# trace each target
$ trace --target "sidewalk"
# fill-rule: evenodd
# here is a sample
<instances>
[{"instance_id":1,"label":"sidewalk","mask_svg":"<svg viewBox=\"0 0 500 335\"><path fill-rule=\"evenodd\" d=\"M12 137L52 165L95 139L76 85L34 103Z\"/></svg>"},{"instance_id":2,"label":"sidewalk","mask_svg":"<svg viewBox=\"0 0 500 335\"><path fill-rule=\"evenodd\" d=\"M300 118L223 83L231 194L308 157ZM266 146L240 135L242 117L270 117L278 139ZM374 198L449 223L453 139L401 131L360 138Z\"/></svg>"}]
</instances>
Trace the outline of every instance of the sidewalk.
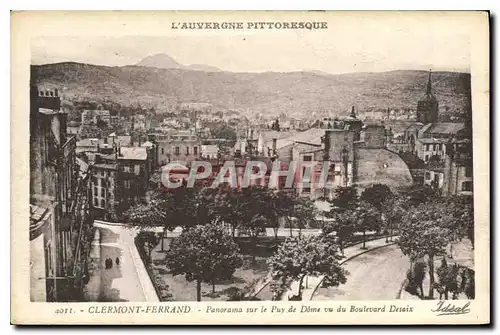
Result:
<instances>
[{"instance_id":1,"label":"sidewalk","mask_svg":"<svg viewBox=\"0 0 500 335\"><path fill-rule=\"evenodd\" d=\"M361 249L362 246L362 242L358 244L345 248L344 251L345 258L340 261L340 265L348 261L353 258L370 251L378 248L391 245L396 242L392 242L386 243L386 236L378 239L366 242L366 249ZM323 280L324 276L316 277L311 276L307 276L303 281L304 287L302 293L302 301L307 301L311 300L314 293ZM291 297L298 294L299 281L294 281L291 285L290 289L282 295L281 300L284 301L288 301L289 297ZM396 239L393 235L393 241Z\"/></svg>"},{"instance_id":2,"label":"sidewalk","mask_svg":"<svg viewBox=\"0 0 500 335\"><path fill-rule=\"evenodd\" d=\"M152 283L136 249L134 242L135 230L128 229L120 225L113 224L109 224L105 222L95 221L94 226L98 229L91 250L91 258L92 270L89 282L84 289L86 301L108 301L157 302L159 301ZM110 270L105 268L105 259L109 257L115 262ZM116 265L115 258L119 258L120 264Z\"/></svg>"}]
</instances>

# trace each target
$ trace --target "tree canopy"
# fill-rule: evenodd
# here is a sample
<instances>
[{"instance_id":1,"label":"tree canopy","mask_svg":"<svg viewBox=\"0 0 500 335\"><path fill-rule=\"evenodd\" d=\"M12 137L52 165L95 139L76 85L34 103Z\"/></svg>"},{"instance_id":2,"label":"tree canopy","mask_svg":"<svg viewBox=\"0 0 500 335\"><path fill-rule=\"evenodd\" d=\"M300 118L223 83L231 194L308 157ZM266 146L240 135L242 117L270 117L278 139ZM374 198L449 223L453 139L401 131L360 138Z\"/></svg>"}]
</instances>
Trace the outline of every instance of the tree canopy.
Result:
<instances>
[{"instance_id":1,"label":"tree canopy","mask_svg":"<svg viewBox=\"0 0 500 335\"><path fill-rule=\"evenodd\" d=\"M174 276L179 275L184 275L187 281L195 281L197 285L197 301L201 301L201 282L211 283L214 287L216 280L227 280L231 278L237 268L243 265L242 257L239 252L239 248L230 235L226 233L221 225L213 224L209 224L204 226L196 226L191 229L183 231L181 235L173 240L166 255L166 264Z\"/></svg>"},{"instance_id":2,"label":"tree canopy","mask_svg":"<svg viewBox=\"0 0 500 335\"><path fill-rule=\"evenodd\" d=\"M289 238L281 245L273 256L267 260L273 280L281 284L273 288L279 291L278 294L282 293L289 287L289 283L294 280L299 280L299 290L298 295L301 296L302 292L302 282L306 276L324 276L323 282L325 286L337 286L346 282L346 278L347 272L343 269L339 263L339 256L337 253L338 246L330 240L317 236L309 236L301 238L293 237Z\"/></svg>"},{"instance_id":3,"label":"tree canopy","mask_svg":"<svg viewBox=\"0 0 500 335\"><path fill-rule=\"evenodd\" d=\"M330 240L324 238L319 236L309 236L301 238L293 237L289 238L281 245L273 256L267 260L273 280L283 283L285 287L278 287L281 291L285 290L287 285L293 280L299 280L299 296L302 296L302 282L306 276L325 276L323 282L325 286L336 286L343 284L347 281L346 277L347 273L341 266L339 262L340 257L337 253L337 245Z\"/></svg>"}]
</instances>

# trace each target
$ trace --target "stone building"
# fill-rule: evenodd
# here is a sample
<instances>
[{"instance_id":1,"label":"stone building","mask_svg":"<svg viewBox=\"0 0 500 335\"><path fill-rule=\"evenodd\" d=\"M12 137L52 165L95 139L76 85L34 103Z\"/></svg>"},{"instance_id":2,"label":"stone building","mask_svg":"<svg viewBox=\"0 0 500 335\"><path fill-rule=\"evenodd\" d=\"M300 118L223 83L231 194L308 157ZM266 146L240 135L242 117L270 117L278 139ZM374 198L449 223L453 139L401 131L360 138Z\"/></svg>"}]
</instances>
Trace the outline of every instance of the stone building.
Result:
<instances>
[{"instance_id":1,"label":"stone building","mask_svg":"<svg viewBox=\"0 0 500 335\"><path fill-rule=\"evenodd\" d=\"M78 173L78 167L75 160L76 138L67 134L67 114L61 110L61 101L57 90L39 90L35 83L35 73L32 73L32 83L30 93L30 279L30 296L32 301L70 301L77 298L81 285L82 275L81 266L85 258L82 254L83 225L88 224L87 217L86 191L80 187L86 182Z\"/></svg>"},{"instance_id":2,"label":"stone building","mask_svg":"<svg viewBox=\"0 0 500 335\"><path fill-rule=\"evenodd\" d=\"M155 133L148 134L148 141L154 144L157 157L157 162L161 167L172 161L177 161L187 163L199 158L201 151L201 141L195 133L188 131L175 130L175 131Z\"/></svg>"},{"instance_id":3,"label":"stone building","mask_svg":"<svg viewBox=\"0 0 500 335\"><path fill-rule=\"evenodd\" d=\"M97 212L97 217L112 221L119 220L121 214L132 206L145 200L148 188L148 180L150 179L154 166L154 146L147 143L140 147L125 147L115 146L109 154L103 152L95 154L95 161L91 164L92 176L91 186L90 184L92 206Z\"/></svg>"},{"instance_id":4,"label":"stone building","mask_svg":"<svg viewBox=\"0 0 500 335\"><path fill-rule=\"evenodd\" d=\"M450 141L447 145L445 162L444 167L444 178L442 188L442 193L444 196L461 195L473 195L473 168L472 145L472 140L465 138L467 139L455 139Z\"/></svg>"}]
</instances>

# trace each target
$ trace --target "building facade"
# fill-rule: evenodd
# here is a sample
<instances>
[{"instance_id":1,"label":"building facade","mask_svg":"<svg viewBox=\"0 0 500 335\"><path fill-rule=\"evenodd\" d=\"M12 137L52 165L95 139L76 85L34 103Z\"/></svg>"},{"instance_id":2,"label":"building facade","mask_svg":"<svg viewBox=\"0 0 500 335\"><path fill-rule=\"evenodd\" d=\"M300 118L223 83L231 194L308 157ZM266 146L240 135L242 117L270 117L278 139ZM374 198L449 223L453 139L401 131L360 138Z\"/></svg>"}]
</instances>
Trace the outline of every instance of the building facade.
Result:
<instances>
[{"instance_id":1,"label":"building facade","mask_svg":"<svg viewBox=\"0 0 500 335\"><path fill-rule=\"evenodd\" d=\"M168 133L153 133L148 135L148 140L155 145L155 149L159 166L163 166L173 161L176 161L188 163L199 158L201 151L201 142L197 135L190 131L172 131Z\"/></svg>"},{"instance_id":2,"label":"building facade","mask_svg":"<svg viewBox=\"0 0 500 335\"><path fill-rule=\"evenodd\" d=\"M30 99L30 262L31 280L30 295L32 301L70 301L77 299L81 286L82 275L81 266L85 259L80 248L84 232L87 224L88 207L86 201L87 192L80 187L87 181L79 173L75 159L76 137L67 135L67 114L61 111L61 101L57 90L39 91L35 83L35 75L33 72Z\"/></svg>"}]
</instances>

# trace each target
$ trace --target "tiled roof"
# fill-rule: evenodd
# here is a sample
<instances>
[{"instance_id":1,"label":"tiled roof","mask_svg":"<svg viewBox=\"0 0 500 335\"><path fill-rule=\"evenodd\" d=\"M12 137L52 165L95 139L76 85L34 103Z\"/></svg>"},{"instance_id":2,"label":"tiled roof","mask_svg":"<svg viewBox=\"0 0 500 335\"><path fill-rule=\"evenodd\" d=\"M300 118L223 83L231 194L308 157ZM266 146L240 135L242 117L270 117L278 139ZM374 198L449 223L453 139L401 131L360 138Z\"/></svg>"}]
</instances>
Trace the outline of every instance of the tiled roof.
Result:
<instances>
[{"instance_id":1,"label":"tiled roof","mask_svg":"<svg viewBox=\"0 0 500 335\"><path fill-rule=\"evenodd\" d=\"M427 133L448 134L455 134L461 130L464 129L464 123L435 123L427 132Z\"/></svg>"},{"instance_id":2,"label":"tiled roof","mask_svg":"<svg viewBox=\"0 0 500 335\"><path fill-rule=\"evenodd\" d=\"M140 147L121 147L120 150L120 154L118 155L118 159L141 160L146 160L147 158L147 152L146 148Z\"/></svg>"}]
</instances>

